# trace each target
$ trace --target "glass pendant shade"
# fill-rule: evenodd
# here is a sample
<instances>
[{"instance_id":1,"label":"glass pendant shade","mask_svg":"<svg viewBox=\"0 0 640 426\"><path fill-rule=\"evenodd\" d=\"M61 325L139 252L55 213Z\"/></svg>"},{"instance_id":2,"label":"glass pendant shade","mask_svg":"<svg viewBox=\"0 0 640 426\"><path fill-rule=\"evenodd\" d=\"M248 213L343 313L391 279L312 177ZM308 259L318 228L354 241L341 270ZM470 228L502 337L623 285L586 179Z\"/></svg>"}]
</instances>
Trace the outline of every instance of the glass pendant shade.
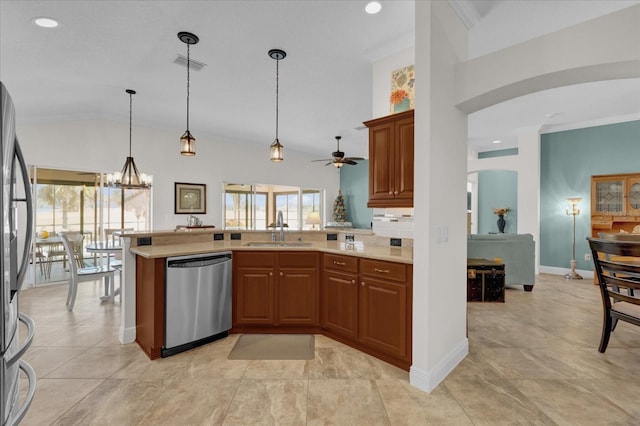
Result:
<instances>
[{"instance_id":1,"label":"glass pendant shade","mask_svg":"<svg viewBox=\"0 0 640 426\"><path fill-rule=\"evenodd\" d=\"M187 129L180 139L181 155L186 156L195 156L195 139L192 135Z\"/></svg>"},{"instance_id":2,"label":"glass pendant shade","mask_svg":"<svg viewBox=\"0 0 640 426\"><path fill-rule=\"evenodd\" d=\"M286 57L286 52L279 49L272 49L267 53L272 59L276 60L276 97L275 120L275 140L270 146L270 160L273 162L281 162L284 160L283 155L283 145L279 143L278 134L279 108L279 61Z\"/></svg>"},{"instance_id":3,"label":"glass pendant shade","mask_svg":"<svg viewBox=\"0 0 640 426\"><path fill-rule=\"evenodd\" d=\"M128 89L126 91L130 97L130 107L129 140L129 155L126 159L123 167L120 172L106 174L106 186L119 187L125 189L141 189L150 188L152 184L152 178L148 175L140 173L131 154L132 138L132 95L136 93L134 90Z\"/></svg>"},{"instance_id":4,"label":"glass pendant shade","mask_svg":"<svg viewBox=\"0 0 640 426\"><path fill-rule=\"evenodd\" d=\"M282 162L283 160L283 147L280 143L278 139L275 139L273 143L271 144L270 149L270 158L272 162Z\"/></svg>"},{"instance_id":5,"label":"glass pendant shade","mask_svg":"<svg viewBox=\"0 0 640 426\"><path fill-rule=\"evenodd\" d=\"M187 82L186 115L186 121L187 127L185 132L180 139L180 153L184 156L195 156L195 139L189 131L189 105L190 83L190 45L198 44L199 40L197 35L187 32L179 32L177 35L180 40L187 45Z\"/></svg>"}]
</instances>

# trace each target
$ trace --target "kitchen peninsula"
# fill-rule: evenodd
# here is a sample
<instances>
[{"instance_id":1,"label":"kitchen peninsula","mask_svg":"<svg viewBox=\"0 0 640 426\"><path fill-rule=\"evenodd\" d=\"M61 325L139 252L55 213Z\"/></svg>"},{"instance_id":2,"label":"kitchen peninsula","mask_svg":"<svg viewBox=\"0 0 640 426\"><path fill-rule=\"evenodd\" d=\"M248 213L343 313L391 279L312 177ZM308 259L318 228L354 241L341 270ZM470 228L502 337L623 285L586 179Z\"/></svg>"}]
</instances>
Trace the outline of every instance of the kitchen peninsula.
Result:
<instances>
[{"instance_id":1,"label":"kitchen peninsula","mask_svg":"<svg viewBox=\"0 0 640 426\"><path fill-rule=\"evenodd\" d=\"M403 247L390 247L388 238L378 237L368 231L286 231L284 243L272 242L272 233L263 231L228 231L206 229L202 230L159 231L148 233L129 233L124 236L124 276L122 288L122 317L119 340L123 343L136 342L151 359L159 357L164 340L164 300L165 262L167 257L232 251L233 255L233 333L321 333L405 369L411 365L411 328L413 259L411 241L407 239ZM354 241L346 241L346 235L354 237ZM136 293L145 295L136 299Z\"/></svg>"}]
</instances>

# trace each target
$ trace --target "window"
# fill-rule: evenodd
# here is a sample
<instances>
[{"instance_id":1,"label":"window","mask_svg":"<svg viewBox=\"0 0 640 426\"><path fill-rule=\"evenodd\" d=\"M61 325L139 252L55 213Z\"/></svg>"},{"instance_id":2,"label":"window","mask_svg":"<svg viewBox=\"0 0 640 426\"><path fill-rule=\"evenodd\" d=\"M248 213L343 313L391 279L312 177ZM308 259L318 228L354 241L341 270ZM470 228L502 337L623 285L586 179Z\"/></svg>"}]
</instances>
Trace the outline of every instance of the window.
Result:
<instances>
[{"instance_id":1,"label":"window","mask_svg":"<svg viewBox=\"0 0 640 426\"><path fill-rule=\"evenodd\" d=\"M241 185L227 184L225 188L224 198L225 202L224 217L225 229L249 229L267 230L267 193L255 191L253 185Z\"/></svg>"},{"instance_id":2,"label":"window","mask_svg":"<svg viewBox=\"0 0 640 426\"><path fill-rule=\"evenodd\" d=\"M279 185L255 184L246 184L224 183L224 225L226 229L266 230L275 225L278 211L282 211L284 221L290 230L312 229L313 225L305 223L310 212L317 211L322 218L323 205L323 194L321 190Z\"/></svg>"}]
</instances>

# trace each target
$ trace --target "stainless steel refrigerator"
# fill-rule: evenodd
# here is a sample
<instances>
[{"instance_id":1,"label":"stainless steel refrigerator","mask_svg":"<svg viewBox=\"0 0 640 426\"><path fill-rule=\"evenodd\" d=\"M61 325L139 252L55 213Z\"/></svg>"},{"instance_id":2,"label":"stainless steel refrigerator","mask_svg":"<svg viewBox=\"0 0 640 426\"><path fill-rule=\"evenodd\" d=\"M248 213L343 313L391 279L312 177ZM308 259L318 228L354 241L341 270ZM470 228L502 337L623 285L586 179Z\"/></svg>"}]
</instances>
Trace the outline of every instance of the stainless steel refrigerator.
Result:
<instances>
[{"instance_id":1,"label":"stainless steel refrigerator","mask_svg":"<svg viewBox=\"0 0 640 426\"><path fill-rule=\"evenodd\" d=\"M33 214L30 183L26 165L18 141L15 130L15 109L11 98L4 84L0 81L0 123L2 176L1 180L2 192L0 207L2 214L2 238L0 242L2 257L0 264L0 273L2 277L2 287L0 293L0 314L2 321L0 328L0 347L2 358L0 368L0 388L1 396L0 417L3 426L11 426L19 424L28 410L35 392L36 376L32 367L21 358L31 344L35 327L33 321L27 316L19 312L19 293L28 269L29 254L33 232ZM24 372L28 382L26 395L20 399L20 369ZM18 223L18 206L23 203L26 214L22 223ZM21 338L19 331L19 321L26 325L26 336Z\"/></svg>"}]
</instances>

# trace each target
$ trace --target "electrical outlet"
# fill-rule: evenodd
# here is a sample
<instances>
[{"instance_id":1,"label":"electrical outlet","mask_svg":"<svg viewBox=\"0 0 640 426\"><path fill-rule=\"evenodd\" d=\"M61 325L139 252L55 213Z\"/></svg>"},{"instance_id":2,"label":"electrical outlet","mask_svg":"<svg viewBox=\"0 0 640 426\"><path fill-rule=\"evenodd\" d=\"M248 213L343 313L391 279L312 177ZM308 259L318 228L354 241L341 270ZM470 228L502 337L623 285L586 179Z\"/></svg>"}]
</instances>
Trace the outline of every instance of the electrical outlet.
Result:
<instances>
[{"instance_id":1,"label":"electrical outlet","mask_svg":"<svg viewBox=\"0 0 640 426\"><path fill-rule=\"evenodd\" d=\"M592 255L589 253L585 253L584 258L585 261L591 261L592 259Z\"/></svg>"}]
</instances>

